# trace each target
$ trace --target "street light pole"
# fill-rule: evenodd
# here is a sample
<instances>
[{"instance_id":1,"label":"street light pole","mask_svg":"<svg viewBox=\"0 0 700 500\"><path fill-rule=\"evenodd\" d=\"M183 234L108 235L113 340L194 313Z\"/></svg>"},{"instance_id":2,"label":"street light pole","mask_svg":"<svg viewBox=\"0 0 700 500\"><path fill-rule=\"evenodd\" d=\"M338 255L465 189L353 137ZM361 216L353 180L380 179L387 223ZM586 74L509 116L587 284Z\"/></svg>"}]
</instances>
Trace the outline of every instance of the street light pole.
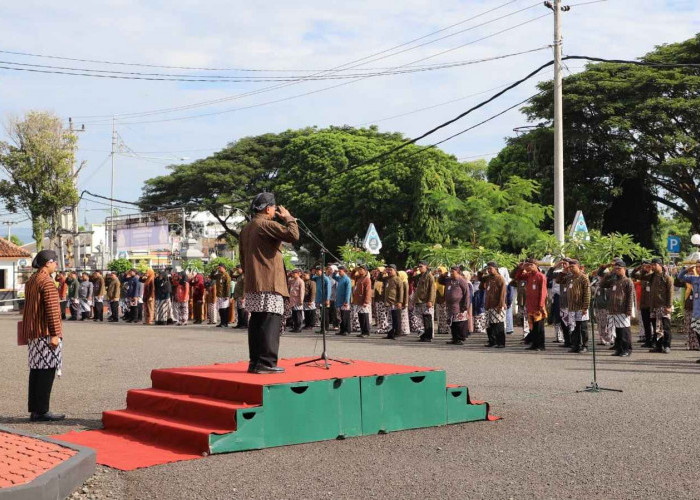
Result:
<instances>
[{"instance_id":1,"label":"street light pole","mask_svg":"<svg viewBox=\"0 0 700 500\"><path fill-rule=\"evenodd\" d=\"M113 115L112 126L112 134L111 157L111 174L110 197L110 210L109 217L110 225L108 233L109 235L109 254L110 260L114 258L114 251L113 246L114 234L113 236L114 226L113 220L114 214L113 204L114 192L115 168L115 157L117 141L115 122L115 118Z\"/></svg>"},{"instance_id":2,"label":"street light pole","mask_svg":"<svg viewBox=\"0 0 700 500\"><path fill-rule=\"evenodd\" d=\"M555 236L560 243L564 243L565 236L564 211L564 187L563 156L564 147L563 138L563 111L562 64L561 0L553 0L552 8L554 15L554 219L554 228Z\"/></svg>"}]
</instances>

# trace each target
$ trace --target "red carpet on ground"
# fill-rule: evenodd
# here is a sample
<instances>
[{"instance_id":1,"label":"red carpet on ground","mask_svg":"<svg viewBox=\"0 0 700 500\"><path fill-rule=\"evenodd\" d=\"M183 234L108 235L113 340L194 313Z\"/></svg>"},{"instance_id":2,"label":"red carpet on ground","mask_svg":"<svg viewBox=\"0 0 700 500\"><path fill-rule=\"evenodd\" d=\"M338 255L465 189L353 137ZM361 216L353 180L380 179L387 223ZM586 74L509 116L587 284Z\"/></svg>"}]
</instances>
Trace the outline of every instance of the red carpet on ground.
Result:
<instances>
[{"instance_id":1,"label":"red carpet on ground","mask_svg":"<svg viewBox=\"0 0 700 500\"><path fill-rule=\"evenodd\" d=\"M247 362L153 370L151 374L153 388L128 391L127 409L103 412L104 430L72 432L52 437L61 440L93 448L97 451L97 463L122 470L129 470L202 457L208 452L210 435L233 433L236 429L236 416L238 411L261 406L263 386L336 379L413 373L419 371L434 371L435 369L352 360L350 364L333 363L327 371L321 362L297 367L297 363L311 358L282 359L279 364L287 370L284 374L264 375L247 373Z\"/></svg>"}]
</instances>

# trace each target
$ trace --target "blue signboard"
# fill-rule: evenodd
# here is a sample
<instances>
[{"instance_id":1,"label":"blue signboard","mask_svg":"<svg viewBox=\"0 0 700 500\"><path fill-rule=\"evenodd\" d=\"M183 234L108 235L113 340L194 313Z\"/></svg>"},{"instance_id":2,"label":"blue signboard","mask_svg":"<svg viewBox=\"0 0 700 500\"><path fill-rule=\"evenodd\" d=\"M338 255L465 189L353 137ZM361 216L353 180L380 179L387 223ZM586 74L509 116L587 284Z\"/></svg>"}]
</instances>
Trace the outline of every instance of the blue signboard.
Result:
<instances>
[{"instance_id":1,"label":"blue signboard","mask_svg":"<svg viewBox=\"0 0 700 500\"><path fill-rule=\"evenodd\" d=\"M681 238L678 236L668 236L667 241L667 250L669 253L678 254L681 248Z\"/></svg>"}]
</instances>

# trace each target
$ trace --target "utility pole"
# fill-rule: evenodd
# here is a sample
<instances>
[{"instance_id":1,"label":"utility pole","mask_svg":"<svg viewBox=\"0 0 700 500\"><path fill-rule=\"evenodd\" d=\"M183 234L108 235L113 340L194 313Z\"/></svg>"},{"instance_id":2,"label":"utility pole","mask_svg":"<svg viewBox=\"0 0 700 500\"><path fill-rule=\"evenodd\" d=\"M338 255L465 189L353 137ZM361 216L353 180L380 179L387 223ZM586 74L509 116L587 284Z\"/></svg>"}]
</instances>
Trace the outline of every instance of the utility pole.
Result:
<instances>
[{"instance_id":1,"label":"utility pole","mask_svg":"<svg viewBox=\"0 0 700 500\"><path fill-rule=\"evenodd\" d=\"M8 241L11 240L11 227L17 222L11 221L5 221L2 223L8 226L7 235L7 239Z\"/></svg>"},{"instance_id":2,"label":"utility pole","mask_svg":"<svg viewBox=\"0 0 700 500\"><path fill-rule=\"evenodd\" d=\"M72 228L73 244L74 248L73 253L73 260L74 268L77 269L78 267L79 242L78 237L79 233L78 222L78 207L79 201L72 205ZM71 168L73 180L76 192L78 188L77 178L78 172L76 168L76 163L77 141L75 145ZM71 133L84 132L85 130L85 126L84 123L79 130L74 130L72 118L69 117L69 128Z\"/></svg>"},{"instance_id":3,"label":"utility pole","mask_svg":"<svg viewBox=\"0 0 700 500\"><path fill-rule=\"evenodd\" d=\"M108 230L109 238L109 254L110 260L114 258L114 251L113 246L114 234L113 236L114 226L113 222L114 212L113 204L114 194L115 168L115 157L117 146L117 136L115 124L115 118L113 115L112 126L112 135L111 158L111 180L110 195L109 232Z\"/></svg>"},{"instance_id":4,"label":"utility pole","mask_svg":"<svg viewBox=\"0 0 700 500\"><path fill-rule=\"evenodd\" d=\"M569 10L570 6L561 6L562 0L544 1L545 6L551 9L554 14L554 41L553 45L554 55L554 171L554 234L559 243L564 243L565 239L564 208L564 188L563 157L564 148L563 139L563 99L562 76L562 48L561 13Z\"/></svg>"}]
</instances>

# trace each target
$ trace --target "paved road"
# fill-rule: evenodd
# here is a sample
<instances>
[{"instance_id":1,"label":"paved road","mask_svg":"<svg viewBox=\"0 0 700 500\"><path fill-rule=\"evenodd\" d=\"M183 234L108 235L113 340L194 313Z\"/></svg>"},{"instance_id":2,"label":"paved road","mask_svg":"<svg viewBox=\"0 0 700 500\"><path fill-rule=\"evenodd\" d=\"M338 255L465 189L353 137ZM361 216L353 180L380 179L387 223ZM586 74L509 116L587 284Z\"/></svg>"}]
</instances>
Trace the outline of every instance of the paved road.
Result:
<instances>
[{"instance_id":1,"label":"paved road","mask_svg":"<svg viewBox=\"0 0 700 500\"><path fill-rule=\"evenodd\" d=\"M175 499L210 498L463 498L607 498L698 498L700 494L700 364L695 363L700 353L684 351L679 334L671 355L651 354L639 348L629 360L601 355L598 372L600 384L625 390L621 393L576 394L592 380L590 355L572 355L548 341L546 353L525 352L516 338L510 336L508 349L495 351L483 348L484 336L472 337L464 347L446 346L442 340L426 346L409 337L398 341L331 337L330 352L335 356L446 368L449 383L466 383L475 398L491 401L493 412L505 419L496 423L484 422L223 455L129 472L101 468L78 496L82 498ZM26 419L26 349L15 346L15 316L0 316L0 423L40 434L60 433L72 429L99 428L101 410L123 408L127 389L150 386L149 373L152 368L234 361L247 357L245 333L208 327L149 327L120 324L68 323L65 330L64 375L54 386L53 410L65 412L71 417L58 425L30 424ZM317 335L284 336L280 352L286 357L304 356L320 352Z\"/></svg>"}]
</instances>

